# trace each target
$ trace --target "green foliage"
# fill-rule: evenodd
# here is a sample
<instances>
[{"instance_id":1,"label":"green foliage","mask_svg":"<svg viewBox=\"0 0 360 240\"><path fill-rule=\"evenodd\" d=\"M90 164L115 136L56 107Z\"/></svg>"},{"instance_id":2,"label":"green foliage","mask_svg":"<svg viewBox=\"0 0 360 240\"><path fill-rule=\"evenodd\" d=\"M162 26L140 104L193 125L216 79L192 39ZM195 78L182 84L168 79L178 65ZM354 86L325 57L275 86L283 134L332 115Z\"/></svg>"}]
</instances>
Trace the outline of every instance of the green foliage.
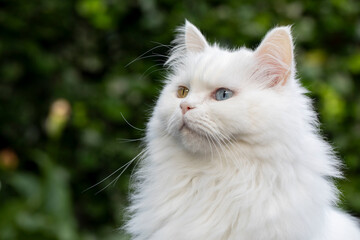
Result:
<instances>
[{"instance_id":1,"label":"green foliage","mask_svg":"<svg viewBox=\"0 0 360 240\"><path fill-rule=\"evenodd\" d=\"M359 93L360 85L356 80L360 75L359 18L360 2L355 0L309 1L263 0L189 1L149 0L39 0L35 1L15 0L5 0L0 3L0 238L5 240L20 239L87 239L128 239L118 228L123 224L124 208L127 204L129 178L135 162L124 173L119 180L103 190L118 174L112 176L89 190L85 190L100 181L125 164L140 152L139 142L120 140L142 138L144 133L129 126L123 116L134 126L143 128L165 75L162 65L169 48L158 44L170 44L175 28L188 19L201 28L211 42L215 40L226 46L256 46L267 31L275 25L293 24L293 33L295 38L299 76L310 91L321 120L324 134L333 144L347 166L344 170L347 179L337 183L342 191L342 207L360 217L360 97ZM149 50L142 58L131 62Z\"/></svg>"}]
</instances>

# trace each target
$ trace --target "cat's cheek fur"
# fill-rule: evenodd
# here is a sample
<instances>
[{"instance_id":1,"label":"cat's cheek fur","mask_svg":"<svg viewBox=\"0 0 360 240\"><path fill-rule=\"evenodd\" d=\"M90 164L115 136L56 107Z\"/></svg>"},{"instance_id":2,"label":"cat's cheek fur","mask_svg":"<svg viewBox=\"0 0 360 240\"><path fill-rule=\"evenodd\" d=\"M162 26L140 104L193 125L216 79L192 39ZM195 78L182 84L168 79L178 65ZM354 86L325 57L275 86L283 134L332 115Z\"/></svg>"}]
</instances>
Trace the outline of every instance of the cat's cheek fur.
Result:
<instances>
[{"instance_id":1,"label":"cat's cheek fur","mask_svg":"<svg viewBox=\"0 0 360 240\"><path fill-rule=\"evenodd\" d=\"M255 89L240 94L220 105L216 105L211 108L211 112L213 112L213 118L217 120L218 127L226 132L230 136L241 141L256 143L265 142L277 137L284 127L280 125L287 121L285 118L291 103L282 101L282 96L270 90L259 90ZM288 118L290 122L292 117ZM265 101L262 99L268 99Z\"/></svg>"}]
</instances>

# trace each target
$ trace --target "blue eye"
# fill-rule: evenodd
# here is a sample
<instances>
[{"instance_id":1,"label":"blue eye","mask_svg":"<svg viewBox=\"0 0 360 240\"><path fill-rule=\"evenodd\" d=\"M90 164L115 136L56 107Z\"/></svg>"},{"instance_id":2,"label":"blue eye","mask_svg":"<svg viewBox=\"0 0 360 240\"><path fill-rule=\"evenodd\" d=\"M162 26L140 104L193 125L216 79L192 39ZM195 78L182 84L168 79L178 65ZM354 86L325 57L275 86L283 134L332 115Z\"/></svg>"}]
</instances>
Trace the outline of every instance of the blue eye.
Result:
<instances>
[{"instance_id":1,"label":"blue eye","mask_svg":"<svg viewBox=\"0 0 360 240\"><path fill-rule=\"evenodd\" d=\"M215 94L215 99L218 101L220 101L228 99L232 97L233 96L233 92L230 90L225 88L221 88L217 90Z\"/></svg>"}]
</instances>

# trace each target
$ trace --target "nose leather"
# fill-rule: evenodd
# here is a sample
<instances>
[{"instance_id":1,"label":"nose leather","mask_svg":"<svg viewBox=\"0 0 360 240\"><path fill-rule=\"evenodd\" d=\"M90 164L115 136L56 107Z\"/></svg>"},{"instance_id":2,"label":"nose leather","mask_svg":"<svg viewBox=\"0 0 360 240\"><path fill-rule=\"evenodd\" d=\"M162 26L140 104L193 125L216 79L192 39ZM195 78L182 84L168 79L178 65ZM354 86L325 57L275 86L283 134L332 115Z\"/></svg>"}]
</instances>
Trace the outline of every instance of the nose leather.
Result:
<instances>
[{"instance_id":1,"label":"nose leather","mask_svg":"<svg viewBox=\"0 0 360 240\"><path fill-rule=\"evenodd\" d=\"M194 107L188 103L186 102L182 102L180 105L180 107L182 111L183 115L184 114L188 111L192 109L194 109Z\"/></svg>"}]
</instances>

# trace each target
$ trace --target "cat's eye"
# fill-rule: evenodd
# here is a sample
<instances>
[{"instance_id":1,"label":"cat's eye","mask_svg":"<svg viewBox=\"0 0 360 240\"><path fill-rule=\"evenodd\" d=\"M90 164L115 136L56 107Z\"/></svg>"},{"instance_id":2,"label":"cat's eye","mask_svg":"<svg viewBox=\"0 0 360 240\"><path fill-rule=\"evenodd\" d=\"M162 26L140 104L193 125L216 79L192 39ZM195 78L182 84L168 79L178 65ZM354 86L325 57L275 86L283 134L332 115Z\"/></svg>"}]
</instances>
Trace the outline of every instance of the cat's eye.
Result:
<instances>
[{"instance_id":1,"label":"cat's eye","mask_svg":"<svg viewBox=\"0 0 360 240\"><path fill-rule=\"evenodd\" d=\"M185 98L187 95L189 91L189 90L188 88L183 86L179 86L177 92L177 97L180 98Z\"/></svg>"},{"instance_id":2,"label":"cat's eye","mask_svg":"<svg viewBox=\"0 0 360 240\"><path fill-rule=\"evenodd\" d=\"M218 101L220 101L228 99L232 97L233 96L233 92L230 90L225 88L222 88L218 89L215 93L215 99Z\"/></svg>"}]
</instances>

